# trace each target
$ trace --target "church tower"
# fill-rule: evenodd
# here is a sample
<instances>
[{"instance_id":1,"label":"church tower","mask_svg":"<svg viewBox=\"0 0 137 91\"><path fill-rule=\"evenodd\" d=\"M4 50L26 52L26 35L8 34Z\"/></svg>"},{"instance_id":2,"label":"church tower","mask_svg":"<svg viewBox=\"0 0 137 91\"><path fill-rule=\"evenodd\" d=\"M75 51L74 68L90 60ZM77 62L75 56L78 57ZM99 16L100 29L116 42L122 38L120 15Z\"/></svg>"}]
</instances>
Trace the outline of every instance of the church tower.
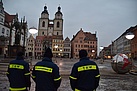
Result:
<instances>
[{"instance_id":1,"label":"church tower","mask_svg":"<svg viewBox=\"0 0 137 91\"><path fill-rule=\"evenodd\" d=\"M61 11L61 7L59 5L58 10L55 14L54 25L54 30L53 34L56 35L63 35L63 17L62 19L63 15Z\"/></svg>"},{"instance_id":2,"label":"church tower","mask_svg":"<svg viewBox=\"0 0 137 91\"><path fill-rule=\"evenodd\" d=\"M44 7L44 9L41 14L41 18L39 18L38 32L38 36L43 36L48 34L48 29L49 19L49 15L46 4Z\"/></svg>"}]
</instances>

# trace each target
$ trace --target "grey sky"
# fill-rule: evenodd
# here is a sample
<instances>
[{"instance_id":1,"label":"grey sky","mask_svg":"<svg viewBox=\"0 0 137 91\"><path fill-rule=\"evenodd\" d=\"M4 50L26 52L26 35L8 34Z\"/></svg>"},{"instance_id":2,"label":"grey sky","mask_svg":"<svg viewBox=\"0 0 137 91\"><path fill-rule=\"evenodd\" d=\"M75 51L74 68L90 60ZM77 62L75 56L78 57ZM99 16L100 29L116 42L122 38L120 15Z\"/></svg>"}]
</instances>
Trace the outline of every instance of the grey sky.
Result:
<instances>
[{"instance_id":1,"label":"grey sky","mask_svg":"<svg viewBox=\"0 0 137 91\"><path fill-rule=\"evenodd\" d=\"M26 17L29 27L33 26L38 27L38 21L40 17L42 11L43 11L45 4L47 5L50 19L53 19L59 5L60 3L62 14L63 12L64 26L64 38L68 37L67 36L71 39L72 39L72 36L76 34L80 29L81 28L86 32L96 33L94 32L97 31L98 43L99 45L97 46L108 46L111 42L112 41L119 37L125 30L132 26L133 26L137 25L137 0L3 0L4 6L5 11L11 14L15 14L17 13L19 14L19 18L21 18L24 16Z\"/></svg>"}]
</instances>

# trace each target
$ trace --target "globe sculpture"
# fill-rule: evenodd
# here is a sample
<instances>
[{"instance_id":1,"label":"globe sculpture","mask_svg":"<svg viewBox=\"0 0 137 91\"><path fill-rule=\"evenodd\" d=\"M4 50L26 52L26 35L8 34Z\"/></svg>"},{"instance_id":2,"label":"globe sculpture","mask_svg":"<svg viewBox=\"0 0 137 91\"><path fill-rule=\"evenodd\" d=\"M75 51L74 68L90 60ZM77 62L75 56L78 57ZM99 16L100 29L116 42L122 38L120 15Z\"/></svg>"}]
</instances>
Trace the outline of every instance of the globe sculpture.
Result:
<instances>
[{"instance_id":1,"label":"globe sculpture","mask_svg":"<svg viewBox=\"0 0 137 91\"><path fill-rule=\"evenodd\" d=\"M130 70L132 66L131 62L128 57L124 54L118 54L114 56L111 63L112 68L116 73L120 74L124 74L130 71Z\"/></svg>"}]
</instances>

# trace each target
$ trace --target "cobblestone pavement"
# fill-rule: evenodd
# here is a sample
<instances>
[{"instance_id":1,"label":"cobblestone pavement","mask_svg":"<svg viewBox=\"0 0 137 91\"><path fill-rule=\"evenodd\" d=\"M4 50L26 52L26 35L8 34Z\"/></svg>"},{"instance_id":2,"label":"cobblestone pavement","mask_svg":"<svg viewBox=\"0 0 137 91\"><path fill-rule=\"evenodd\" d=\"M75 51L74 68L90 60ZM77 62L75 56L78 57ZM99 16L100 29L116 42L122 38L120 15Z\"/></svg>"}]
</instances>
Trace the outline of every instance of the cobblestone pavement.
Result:
<instances>
[{"instance_id":1,"label":"cobblestone pavement","mask_svg":"<svg viewBox=\"0 0 137 91\"><path fill-rule=\"evenodd\" d=\"M129 74L130 73L122 74L118 74L113 71L111 67L111 63L110 60L104 60L106 61L102 64L98 61L95 62L98 64L100 71L101 77L100 81L100 85L97 89L97 91L137 91L137 76ZM59 67L60 69L60 71L62 78L61 86L59 87L58 91L72 91L70 85L69 81L69 77L70 71L73 65L77 60L78 62L78 59L53 59ZM5 74L5 70L7 69L7 65L9 64L6 63L1 63L0 66L0 91L8 91L9 85L8 79L7 78ZM32 79L32 81L31 90L29 91L34 91L35 89L35 84ZM34 60L32 64L34 65L38 60Z\"/></svg>"}]
</instances>

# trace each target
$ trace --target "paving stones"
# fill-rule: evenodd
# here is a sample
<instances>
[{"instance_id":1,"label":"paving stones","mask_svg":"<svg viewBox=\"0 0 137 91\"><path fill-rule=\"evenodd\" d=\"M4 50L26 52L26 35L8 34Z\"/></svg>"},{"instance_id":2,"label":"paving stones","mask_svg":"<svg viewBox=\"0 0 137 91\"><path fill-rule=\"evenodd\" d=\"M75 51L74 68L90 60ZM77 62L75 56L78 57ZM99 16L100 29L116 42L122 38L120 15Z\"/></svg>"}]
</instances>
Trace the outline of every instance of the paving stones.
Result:
<instances>
[{"instance_id":1,"label":"paving stones","mask_svg":"<svg viewBox=\"0 0 137 91\"><path fill-rule=\"evenodd\" d=\"M122 74L117 74L116 71L115 73L111 67L111 62L108 60L106 61L102 64L100 64L97 60L96 63L98 64L100 71L101 77L100 81L100 85L97 89L97 91L137 91L137 76L129 74L130 73ZM72 60L66 59L65 58L63 62L63 58L60 62L59 58L57 64L60 68L60 69L62 80L61 85L58 90L59 91L72 91L70 86L69 77L70 72L72 67L74 63L78 61L77 59ZM8 90L9 86L9 83L4 71L1 72L1 69L0 72L0 91L10 91ZM31 90L29 91L35 91L35 84L33 80L32 79ZM39 60L34 60L33 62L33 66L37 61ZM0 65L0 70L2 67L3 69L3 64L1 67ZM6 66L4 66L4 70L5 68L6 70ZM62 63L62 65L59 64Z\"/></svg>"}]
</instances>

